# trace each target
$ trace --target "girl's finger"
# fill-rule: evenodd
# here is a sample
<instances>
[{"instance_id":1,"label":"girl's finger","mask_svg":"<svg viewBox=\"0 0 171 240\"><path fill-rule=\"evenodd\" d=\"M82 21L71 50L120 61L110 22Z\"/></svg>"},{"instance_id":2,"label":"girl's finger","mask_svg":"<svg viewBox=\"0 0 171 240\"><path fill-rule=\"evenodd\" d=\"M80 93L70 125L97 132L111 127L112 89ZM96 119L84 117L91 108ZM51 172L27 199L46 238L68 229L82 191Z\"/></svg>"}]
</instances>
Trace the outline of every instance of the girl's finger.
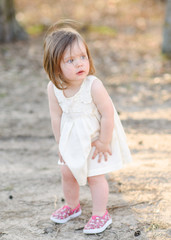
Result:
<instances>
[{"instance_id":1,"label":"girl's finger","mask_svg":"<svg viewBox=\"0 0 171 240\"><path fill-rule=\"evenodd\" d=\"M108 159L107 153L103 153L105 161L109 160Z\"/></svg>"},{"instance_id":2,"label":"girl's finger","mask_svg":"<svg viewBox=\"0 0 171 240\"><path fill-rule=\"evenodd\" d=\"M59 157L61 164L63 161L62 157L61 156L60 159Z\"/></svg>"},{"instance_id":3,"label":"girl's finger","mask_svg":"<svg viewBox=\"0 0 171 240\"><path fill-rule=\"evenodd\" d=\"M92 157L93 160L97 155L98 153L98 150L96 148Z\"/></svg>"},{"instance_id":4,"label":"girl's finger","mask_svg":"<svg viewBox=\"0 0 171 240\"><path fill-rule=\"evenodd\" d=\"M65 163L62 157L60 160L62 163Z\"/></svg>"},{"instance_id":5,"label":"girl's finger","mask_svg":"<svg viewBox=\"0 0 171 240\"><path fill-rule=\"evenodd\" d=\"M109 155L112 155L112 151L110 150L108 150Z\"/></svg>"},{"instance_id":6,"label":"girl's finger","mask_svg":"<svg viewBox=\"0 0 171 240\"><path fill-rule=\"evenodd\" d=\"M100 152L99 154L98 163L100 163L102 158L103 153Z\"/></svg>"},{"instance_id":7,"label":"girl's finger","mask_svg":"<svg viewBox=\"0 0 171 240\"><path fill-rule=\"evenodd\" d=\"M59 155L59 158L61 163L64 164L65 164L65 162L62 157L60 153Z\"/></svg>"}]
</instances>

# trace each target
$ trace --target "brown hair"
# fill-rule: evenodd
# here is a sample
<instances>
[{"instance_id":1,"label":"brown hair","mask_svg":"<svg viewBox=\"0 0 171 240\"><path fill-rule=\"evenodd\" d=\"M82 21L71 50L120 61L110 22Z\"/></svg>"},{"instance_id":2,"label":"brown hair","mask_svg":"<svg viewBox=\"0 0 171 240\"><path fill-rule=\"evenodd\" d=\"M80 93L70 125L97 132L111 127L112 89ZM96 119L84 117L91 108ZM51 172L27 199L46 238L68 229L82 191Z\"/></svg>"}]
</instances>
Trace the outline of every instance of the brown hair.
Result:
<instances>
[{"instance_id":1,"label":"brown hair","mask_svg":"<svg viewBox=\"0 0 171 240\"><path fill-rule=\"evenodd\" d=\"M63 89L69 86L69 82L64 78L61 70L60 65L64 52L68 46L72 46L73 42L80 40L84 43L87 53L90 65L89 75L90 74L94 74L95 70L91 56L87 45L85 41L79 33L73 28L67 25L67 27L59 27L61 26L61 22L57 22L49 28L45 36L44 45L44 58L43 62L44 68L53 84L59 89Z\"/></svg>"}]
</instances>

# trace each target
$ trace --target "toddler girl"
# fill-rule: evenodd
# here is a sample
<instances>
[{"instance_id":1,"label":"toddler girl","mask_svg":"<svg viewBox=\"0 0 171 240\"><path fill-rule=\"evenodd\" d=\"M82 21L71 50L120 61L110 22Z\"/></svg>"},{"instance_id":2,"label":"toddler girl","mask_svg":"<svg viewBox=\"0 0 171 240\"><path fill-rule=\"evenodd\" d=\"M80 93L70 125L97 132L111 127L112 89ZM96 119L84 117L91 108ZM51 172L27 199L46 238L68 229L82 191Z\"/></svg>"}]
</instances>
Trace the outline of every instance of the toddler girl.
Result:
<instances>
[{"instance_id":1,"label":"toddler girl","mask_svg":"<svg viewBox=\"0 0 171 240\"><path fill-rule=\"evenodd\" d=\"M66 205L54 212L51 216L51 220L57 223L64 223L71 219L78 217L81 213L81 209L79 201L79 186L85 185L88 181L91 193L93 209L92 216L82 231L86 234L93 234L102 232L113 222L106 208L108 199L108 184L104 174L123 168L123 165L131 161L131 157L129 149L126 142L125 134L117 113L109 96L101 81L97 77L93 75L95 71L90 53L87 44L80 34L74 29L68 26L62 27L56 22L48 31L45 37L44 48L44 67L50 79L48 86L48 97L52 128L58 147L59 163L61 170L63 192L66 200Z\"/></svg>"}]
</instances>

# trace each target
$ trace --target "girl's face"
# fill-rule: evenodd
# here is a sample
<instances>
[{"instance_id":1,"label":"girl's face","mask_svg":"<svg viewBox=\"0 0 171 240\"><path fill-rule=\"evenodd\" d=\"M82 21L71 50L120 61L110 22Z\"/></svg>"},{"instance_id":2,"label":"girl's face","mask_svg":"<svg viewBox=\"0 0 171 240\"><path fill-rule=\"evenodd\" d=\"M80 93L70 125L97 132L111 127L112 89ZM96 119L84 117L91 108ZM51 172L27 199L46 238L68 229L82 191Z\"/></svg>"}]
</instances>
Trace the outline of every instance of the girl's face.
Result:
<instances>
[{"instance_id":1,"label":"girl's face","mask_svg":"<svg viewBox=\"0 0 171 240\"><path fill-rule=\"evenodd\" d=\"M64 78L68 80L70 82L74 84L81 83L88 74L89 72L90 66L89 61L84 43L80 40L73 42L72 46L68 46L65 51L62 59L60 65Z\"/></svg>"}]
</instances>

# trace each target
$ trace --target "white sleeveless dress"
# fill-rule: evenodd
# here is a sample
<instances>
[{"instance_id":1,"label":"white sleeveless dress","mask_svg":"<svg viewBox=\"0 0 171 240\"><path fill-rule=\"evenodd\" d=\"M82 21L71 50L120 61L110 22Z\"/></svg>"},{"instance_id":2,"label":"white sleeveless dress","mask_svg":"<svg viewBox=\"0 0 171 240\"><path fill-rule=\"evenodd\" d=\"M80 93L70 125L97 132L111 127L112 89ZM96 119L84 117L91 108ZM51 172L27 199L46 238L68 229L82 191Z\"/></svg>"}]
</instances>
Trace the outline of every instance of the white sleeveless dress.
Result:
<instances>
[{"instance_id":1,"label":"white sleeveless dress","mask_svg":"<svg viewBox=\"0 0 171 240\"><path fill-rule=\"evenodd\" d=\"M100 130L100 122L101 116L96 107L93 101L91 94L91 87L93 82L96 77L92 75L88 75L84 80L78 92L73 96L68 98L64 96L63 91L58 89L54 86L54 92L56 97L63 112L61 120L59 148L61 155L66 164L70 169L80 186L85 185L87 181L87 177L99 175L108 173L122 168L124 164L131 162L131 155L126 141L126 137L121 123L118 115L114 106L114 126L112 142L111 141L112 156L108 155L108 161L104 161L104 157L100 163L98 163L98 155L95 159L91 159L95 148L91 146L92 141L98 138Z\"/></svg>"}]
</instances>

